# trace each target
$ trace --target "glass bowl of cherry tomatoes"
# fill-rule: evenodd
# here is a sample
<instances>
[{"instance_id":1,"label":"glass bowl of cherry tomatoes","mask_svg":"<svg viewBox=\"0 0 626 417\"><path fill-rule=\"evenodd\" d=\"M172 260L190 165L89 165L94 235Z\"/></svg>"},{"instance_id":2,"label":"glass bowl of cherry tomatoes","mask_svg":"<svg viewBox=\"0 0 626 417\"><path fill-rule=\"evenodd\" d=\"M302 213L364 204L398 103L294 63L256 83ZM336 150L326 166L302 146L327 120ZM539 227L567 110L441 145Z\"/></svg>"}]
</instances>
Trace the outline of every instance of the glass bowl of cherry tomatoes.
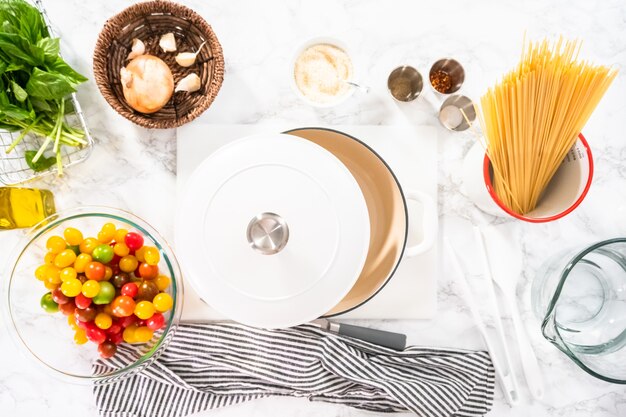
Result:
<instances>
[{"instance_id":1,"label":"glass bowl of cherry tomatoes","mask_svg":"<svg viewBox=\"0 0 626 417\"><path fill-rule=\"evenodd\" d=\"M173 336L182 312L183 288L181 271L172 249L153 227L133 214L118 209L99 207L86 207L53 214L28 232L11 258L5 278L4 306L9 330L20 349L50 371L73 382L106 383L116 381L142 371L160 356Z\"/></svg>"}]
</instances>

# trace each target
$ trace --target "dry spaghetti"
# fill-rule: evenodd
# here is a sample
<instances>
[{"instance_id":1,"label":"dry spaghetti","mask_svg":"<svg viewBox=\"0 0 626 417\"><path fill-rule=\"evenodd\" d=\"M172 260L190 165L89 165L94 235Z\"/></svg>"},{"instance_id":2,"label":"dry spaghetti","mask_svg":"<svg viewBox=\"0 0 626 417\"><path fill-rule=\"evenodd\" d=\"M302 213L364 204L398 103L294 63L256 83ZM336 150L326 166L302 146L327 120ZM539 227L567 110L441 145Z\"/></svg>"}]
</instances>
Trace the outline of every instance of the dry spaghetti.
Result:
<instances>
[{"instance_id":1,"label":"dry spaghetti","mask_svg":"<svg viewBox=\"0 0 626 417\"><path fill-rule=\"evenodd\" d=\"M502 80L481 97L478 115L486 141L487 152L493 167L495 192L503 204L516 213L526 214L536 207L543 192L609 86L617 74L614 69L578 59L580 41L564 41L562 37L553 45L546 40L524 45L520 62L516 69L505 75Z\"/></svg>"}]
</instances>

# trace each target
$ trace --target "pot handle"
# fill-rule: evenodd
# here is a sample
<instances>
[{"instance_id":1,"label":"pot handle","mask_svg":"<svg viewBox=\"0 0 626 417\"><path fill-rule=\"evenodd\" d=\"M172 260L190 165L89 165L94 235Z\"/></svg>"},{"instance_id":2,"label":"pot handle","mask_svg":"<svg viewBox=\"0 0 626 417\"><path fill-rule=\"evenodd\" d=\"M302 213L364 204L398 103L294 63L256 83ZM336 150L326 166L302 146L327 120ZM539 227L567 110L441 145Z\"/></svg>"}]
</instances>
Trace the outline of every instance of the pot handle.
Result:
<instances>
[{"instance_id":1,"label":"pot handle","mask_svg":"<svg viewBox=\"0 0 626 417\"><path fill-rule=\"evenodd\" d=\"M433 246L437 237L438 229L438 219L436 203L433 198L423 192L415 190L406 190L405 193L407 199L419 202L423 207L422 224L423 238L420 243L406 247L405 252L405 257L412 257L425 252Z\"/></svg>"}]
</instances>

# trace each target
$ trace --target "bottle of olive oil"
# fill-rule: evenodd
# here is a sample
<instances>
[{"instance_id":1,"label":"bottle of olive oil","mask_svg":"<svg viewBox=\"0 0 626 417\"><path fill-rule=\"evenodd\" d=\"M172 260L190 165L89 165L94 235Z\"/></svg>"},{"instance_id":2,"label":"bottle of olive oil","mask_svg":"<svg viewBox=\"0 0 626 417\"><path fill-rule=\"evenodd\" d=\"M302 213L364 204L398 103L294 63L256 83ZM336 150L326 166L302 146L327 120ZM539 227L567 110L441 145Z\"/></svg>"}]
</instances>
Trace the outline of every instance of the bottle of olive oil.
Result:
<instances>
[{"instance_id":1,"label":"bottle of olive oil","mask_svg":"<svg viewBox=\"0 0 626 417\"><path fill-rule=\"evenodd\" d=\"M33 226L55 212L55 207L53 194L49 190L9 187L0 187L0 230L5 229L25 228Z\"/></svg>"}]
</instances>

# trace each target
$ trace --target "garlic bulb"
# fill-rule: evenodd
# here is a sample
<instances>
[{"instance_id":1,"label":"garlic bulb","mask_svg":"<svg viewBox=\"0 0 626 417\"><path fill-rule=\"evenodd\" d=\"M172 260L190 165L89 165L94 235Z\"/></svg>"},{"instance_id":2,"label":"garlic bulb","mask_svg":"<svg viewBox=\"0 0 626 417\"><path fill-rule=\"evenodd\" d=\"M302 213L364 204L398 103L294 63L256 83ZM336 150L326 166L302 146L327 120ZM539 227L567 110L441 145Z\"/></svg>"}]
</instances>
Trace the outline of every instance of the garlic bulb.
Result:
<instances>
[{"instance_id":1,"label":"garlic bulb","mask_svg":"<svg viewBox=\"0 0 626 417\"><path fill-rule=\"evenodd\" d=\"M136 38L132 40L131 49L131 51L126 59L130 60L138 56L145 54L145 44L139 39Z\"/></svg>"},{"instance_id":2,"label":"garlic bulb","mask_svg":"<svg viewBox=\"0 0 626 417\"><path fill-rule=\"evenodd\" d=\"M201 85L201 81L198 75L194 73L191 73L179 81L175 88L175 92L182 91L190 92L194 92L200 89Z\"/></svg>"},{"instance_id":3,"label":"garlic bulb","mask_svg":"<svg viewBox=\"0 0 626 417\"><path fill-rule=\"evenodd\" d=\"M177 50L176 43L176 41L173 33L170 32L165 34L160 38L159 45L164 52L172 52Z\"/></svg>"},{"instance_id":4,"label":"garlic bulb","mask_svg":"<svg viewBox=\"0 0 626 417\"><path fill-rule=\"evenodd\" d=\"M174 85L174 78L167 64L159 58L151 55L140 55L132 60L126 67L121 68L120 73L124 97L127 103L134 109L142 113L153 113L163 108L170 99L173 93Z\"/></svg>"},{"instance_id":5,"label":"garlic bulb","mask_svg":"<svg viewBox=\"0 0 626 417\"><path fill-rule=\"evenodd\" d=\"M175 57L176 61L179 65L184 67L188 67L194 64L196 60L197 55L198 55L202 48L206 43L206 41L200 45L200 46L196 52L184 52L180 53Z\"/></svg>"}]
</instances>

